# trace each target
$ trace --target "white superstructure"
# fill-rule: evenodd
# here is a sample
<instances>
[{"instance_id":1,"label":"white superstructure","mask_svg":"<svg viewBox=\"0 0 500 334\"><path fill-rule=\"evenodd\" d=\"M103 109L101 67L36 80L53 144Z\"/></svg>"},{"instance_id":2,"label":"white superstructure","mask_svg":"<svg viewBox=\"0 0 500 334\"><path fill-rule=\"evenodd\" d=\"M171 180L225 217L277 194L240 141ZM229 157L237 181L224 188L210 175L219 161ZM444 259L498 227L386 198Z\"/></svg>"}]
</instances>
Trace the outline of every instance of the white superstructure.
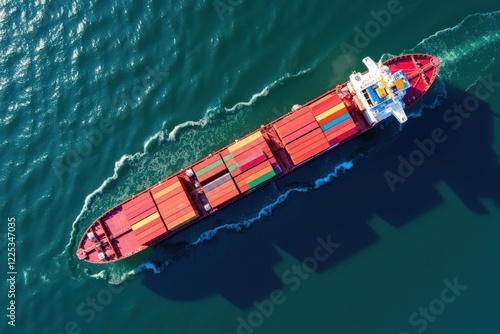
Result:
<instances>
[{"instance_id":1,"label":"white superstructure","mask_svg":"<svg viewBox=\"0 0 500 334\"><path fill-rule=\"evenodd\" d=\"M392 74L387 66L376 64L371 58L367 57L362 60L368 69L367 73L361 73L355 72L350 75L348 86L352 94L355 94L364 107L364 115L370 125L372 125L379 122L392 115L401 123L407 122L407 117L404 110L405 105L403 99L407 88L411 86L402 70Z\"/></svg>"}]
</instances>

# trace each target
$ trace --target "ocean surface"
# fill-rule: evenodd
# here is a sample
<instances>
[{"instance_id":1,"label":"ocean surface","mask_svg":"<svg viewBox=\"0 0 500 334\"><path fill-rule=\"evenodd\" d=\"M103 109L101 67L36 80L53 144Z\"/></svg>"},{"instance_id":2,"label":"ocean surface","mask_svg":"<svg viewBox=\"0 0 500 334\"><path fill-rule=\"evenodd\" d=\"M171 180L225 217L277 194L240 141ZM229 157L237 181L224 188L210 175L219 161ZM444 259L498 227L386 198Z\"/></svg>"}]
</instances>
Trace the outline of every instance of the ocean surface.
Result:
<instances>
[{"instance_id":1,"label":"ocean surface","mask_svg":"<svg viewBox=\"0 0 500 334\"><path fill-rule=\"evenodd\" d=\"M0 145L2 166L0 175L1 333L247 333L381 333L385 334L442 333L500 333L500 33L500 6L497 1L345 1L173 1L139 0L103 1L0 1ZM369 56L378 61L407 52L431 53L441 59L440 75L429 93L408 112L412 118L402 127L393 120L307 165L194 226L132 258L105 266L88 265L75 258L76 244L88 225L105 210L195 161L347 80L352 70L363 70L362 57ZM8 263L15 243L15 264ZM9 306L15 301L15 323Z\"/></svg>"}]
</instances>

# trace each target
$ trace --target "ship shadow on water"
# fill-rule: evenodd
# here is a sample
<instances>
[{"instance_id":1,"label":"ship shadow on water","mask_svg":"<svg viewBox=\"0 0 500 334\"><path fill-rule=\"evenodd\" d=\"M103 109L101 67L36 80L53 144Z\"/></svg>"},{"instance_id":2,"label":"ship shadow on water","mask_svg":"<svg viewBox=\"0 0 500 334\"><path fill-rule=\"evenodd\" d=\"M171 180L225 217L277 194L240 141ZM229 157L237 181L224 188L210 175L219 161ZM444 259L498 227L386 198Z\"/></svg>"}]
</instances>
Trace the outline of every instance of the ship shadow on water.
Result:
<instances>
[{"instance_id":1,"label":"ship shadow on water","mask_svg":"<svg viewBox=\"0 0 500 334\"><path fill-rule=\"evenodd\" d=\"M189 301L219 295L238 307L244 309L252 306L253 302L268 299L274 289L288 289L282 275L291 267L278 267L283 260L283 254L287 254L298 262L314 255L314 250L318 245L318 238L325 240L331 235L331 241L341 244L330 257L319 263L318 274L353 256L358 252L377 242L378 236L368 223L375 217L379 217L394 227L397 233L398 227L408 224L442 204L443 199L435 187L438 182L445 182L472 212L479 214L489 213L480 200L490 200L500 208L500 167L498 157L492 149L494 114L487 102L479 101L479 107L454 130L458 121L445 120L442 115L455 104L473 100L469 93L447 86L448 99L434 110L424 110L423 116L409 121L401 132L395 130L398 124L390 123L378 128L310 163L289 175L241 200L212 217L199 223L157 246L155 253L160 254L187 248L183 256L179 256L158 275L148 271L142 278L143 285L170 300ZM240 232L221 230L210 241L191 247L185 247L204 232L217 226L244 220L256 215L260 209L290 188L311 186L315 180L324 176L345 159L354 161L354 167L325 186L303 193L292 193L283 204L274 209L273 213ZM392 192L384 175L387 171L397 174L401 156L406 159L417 149L416 139L423 141L432 138L432 132L440 127L448 138L445 142L436 144L435 150L402 182L396 183Z\"/></svg>"}]
</instances>

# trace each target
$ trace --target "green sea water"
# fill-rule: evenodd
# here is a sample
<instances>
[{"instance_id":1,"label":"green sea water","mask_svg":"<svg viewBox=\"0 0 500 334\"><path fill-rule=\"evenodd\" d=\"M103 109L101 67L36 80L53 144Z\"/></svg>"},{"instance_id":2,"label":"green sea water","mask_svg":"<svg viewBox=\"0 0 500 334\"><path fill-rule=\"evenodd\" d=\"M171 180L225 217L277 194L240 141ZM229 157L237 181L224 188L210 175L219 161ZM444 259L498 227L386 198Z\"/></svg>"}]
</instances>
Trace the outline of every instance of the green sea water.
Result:
<instances>
[{"instance_id":1,"label":"green sea water","mask_svg":"<svg viewBox=\"0 0 500 334\"><path fill-rule=\"evenodd\" d=\"M416 333L499 333L500 293L500 59L500 6L493 0L462 4L455 1L295 1L278 3L222 0L204 2L19 0L0 2L0 147L2 160L0 213L1 284L2 333L341 333L411 334ZM380 60L408 52L430 53L441 58L440 75L429 93L409 111L410 120L402 127L393 120L320 158L181 233L132 258L102 267L77 261L75 245L89 224L105 210L208 154L347 80L352 70L363 71L362 58L368 56ZM15 242L15 264L9 269L9 252ZM15 322L9 317L12 300L15 304Z\"/></svg>"}]
</instances>

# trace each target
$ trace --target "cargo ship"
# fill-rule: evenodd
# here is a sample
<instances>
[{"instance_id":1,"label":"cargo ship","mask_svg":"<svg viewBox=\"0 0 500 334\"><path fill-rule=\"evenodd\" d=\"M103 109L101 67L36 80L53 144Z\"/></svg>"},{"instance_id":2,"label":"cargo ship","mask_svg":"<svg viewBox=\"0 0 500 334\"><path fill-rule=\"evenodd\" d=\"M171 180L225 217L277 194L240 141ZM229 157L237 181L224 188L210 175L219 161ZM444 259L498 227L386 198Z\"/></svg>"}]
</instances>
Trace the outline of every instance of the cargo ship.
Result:
<instances>
[{"instance_id":1,"label":"cargo ship","mask_svg":"<svg viewBox=\"0 0 500 334\"><path fill-rule=\"evenodd\" d=\"M390 117L395 117L401 124L407 121L406 110L428 91L436 77L439 64L438 58L424 54L407 54L392 58L382 63L377 63L368 57L362 59L367 69L364 73L353 72L347 81L253 132L183 169L110 209L95 220L85 232L78 244L76 255L81 260L98 264L113 262L129 257L173 235L278 178L289 173L308 161L334 149L343 143L364 133Z\"/></svg>"}]
</instances>

